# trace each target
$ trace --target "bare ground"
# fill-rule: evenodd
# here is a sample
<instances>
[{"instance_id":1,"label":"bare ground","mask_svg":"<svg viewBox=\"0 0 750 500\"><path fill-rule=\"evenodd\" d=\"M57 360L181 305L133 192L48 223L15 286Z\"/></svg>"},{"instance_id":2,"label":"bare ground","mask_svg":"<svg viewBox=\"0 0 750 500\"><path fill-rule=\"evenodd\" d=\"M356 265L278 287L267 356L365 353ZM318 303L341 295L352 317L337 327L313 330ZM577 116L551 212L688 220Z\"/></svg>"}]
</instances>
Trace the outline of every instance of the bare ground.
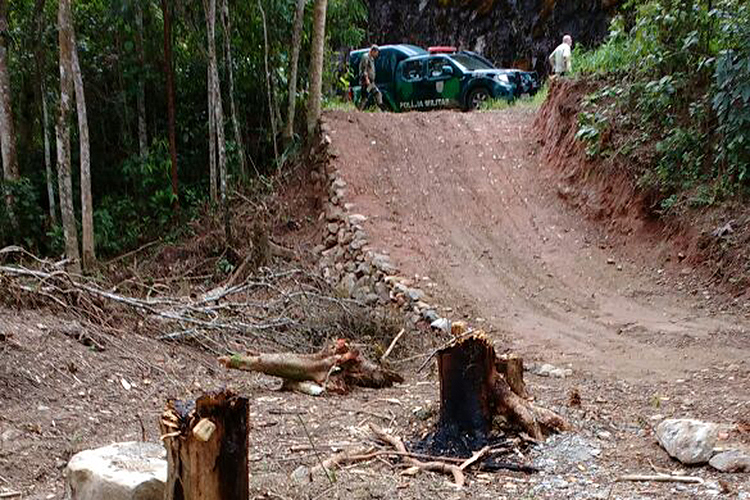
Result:
<instances>
[{"instance_id":1,"label":"bare ground","mask_svg":"<svg viewBox=\"0 0 750 500\"><path fill-rule=\"evenodd\" d=\"M545 165L532 132L533 111L515 108L491 113L328 114L335 162L348 182L348 201L369 218L366 227L376 247L389 251L406 275L417 275L446 316L465 319L492 332L499 351L515 350L528 360L572 368L572 375L563 379L526 374L529 388L539 403L567 415L577 429L509 458L541 467L539 474L471 473L468 486L459 492L441 475L426 473L408 477L396 463L381 459L340 469L332 483L320 476L310 485L298 486L288 477L300 465L312 466L336 451L371 444L366 424L374 422L411 441L419 438L434 424L438 388L433 366L416 371L436 342L429 332L409 332L392 361L407 377L404 385L380 391L357 390L346 396L315 398L276 391L278 383L269 377L222 371L208 351L192 345L166 343L128 322L121 333L103 333L66 312L0 309L0 492L21 491L24 498L63 498L63 467L73 452L115 441L158 438L157 419L166 397L193 397L203 391L226 386L251 398L251 498L419 499L424 498L749 498L748 474L726 475L701 467L686 470L707 480L704 485L614 483L618 474L683 469L656 445L652 430L661 417L686 416L739 425L728 439L750 442L750 371L747 306L706 287L700 268L685 271L670 243L658 247L642 233L615 235L583 217L561 198L557 174ZM285 235L303 249L315 246L314 194L306 193L304 179L285 198L303 227ZM570 405L574 391L580 395L581 405Z\"/></svg>"}]
</instances>

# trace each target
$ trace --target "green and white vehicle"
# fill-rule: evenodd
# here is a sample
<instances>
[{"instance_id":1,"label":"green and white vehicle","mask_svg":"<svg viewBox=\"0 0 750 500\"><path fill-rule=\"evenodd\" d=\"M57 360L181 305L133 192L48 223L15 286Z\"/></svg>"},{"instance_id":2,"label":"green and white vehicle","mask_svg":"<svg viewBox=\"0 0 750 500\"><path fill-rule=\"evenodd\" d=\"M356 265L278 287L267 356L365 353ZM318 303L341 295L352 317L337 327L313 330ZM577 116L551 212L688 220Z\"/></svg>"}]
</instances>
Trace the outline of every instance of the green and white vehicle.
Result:
<instances>
[{"instance_id":1,"label":"green and white vehicle","mask_svg":"<svg viewBox=\"0 0 750 500\"><path fill-rule=\"evenodd\" d=\"M456 52L450 47L434 47L429 51L410 45L382 46L376 63L376 84L383 95L384 101L392 111L424 110L442 108L476 109L487 99L498 99L513 100L517 94L516 84L512 80L511 70L495 69L488 61L470 52ZM349 64L353 71L351 95L356 103L362 98L357 71L360 57L367 49L350 52Z\"/></svg>"}]
</instances>

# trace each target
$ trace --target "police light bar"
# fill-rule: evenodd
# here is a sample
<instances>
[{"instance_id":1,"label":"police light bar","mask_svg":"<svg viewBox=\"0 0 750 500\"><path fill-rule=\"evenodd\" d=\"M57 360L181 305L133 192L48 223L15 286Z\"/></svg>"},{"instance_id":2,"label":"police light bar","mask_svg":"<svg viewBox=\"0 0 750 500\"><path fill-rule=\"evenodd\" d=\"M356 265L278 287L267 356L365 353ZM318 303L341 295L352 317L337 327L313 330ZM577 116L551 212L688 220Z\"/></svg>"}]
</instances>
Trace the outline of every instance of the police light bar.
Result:
<instances>
[{"instance_id":1,"label":"police light bar","mask_svg":"<svg viewBox=\"0 0 750 500\"><path fill-rule=\"evenodd\" d=\"M456 47L450 46L431 46L433 47L428 47L428 52L432 54L441 53L454 53L457 51Z\"/></svg>"}]
</instances>

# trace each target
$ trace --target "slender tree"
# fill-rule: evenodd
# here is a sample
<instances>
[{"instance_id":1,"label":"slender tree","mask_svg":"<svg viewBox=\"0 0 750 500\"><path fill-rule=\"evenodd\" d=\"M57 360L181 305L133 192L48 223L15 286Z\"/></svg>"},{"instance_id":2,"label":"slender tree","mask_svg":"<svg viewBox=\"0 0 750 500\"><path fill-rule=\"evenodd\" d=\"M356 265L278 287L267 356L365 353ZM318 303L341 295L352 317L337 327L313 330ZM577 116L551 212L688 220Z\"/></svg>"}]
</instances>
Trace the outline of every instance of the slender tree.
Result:
<instances>
[{"instance_id":1,"label":"slender tree","mask_svg":"<svg viewBox=\"0 0 750 500\"><path fill-rule=\"evenodd\" d=\"M310 68L310 89L308 101L307 120L307 125L308 133L314 132L320 117L321 107L322 81L325 41L325 31L327 4L327 0L315 0L313 14L313 29L311 53Z\"/></svg>"},{"instance_id":2,"label":"slender tree","mask_svg":"<svg viewBox=\"0 0 750 500\"><path fill-rule=\"evenodd\" d=\"M83 81L75 38L75 30L71 21L70 32L72 50L71 54L79 136L80 166L81 214L82 238L82 263L83 269L90 269L95 262L95 252L92 196L91 189L90 144L89 137L88 116Z\"/></svg>"},{"instance_id":3,"label":"slender tree","mask_svg":"<svg viewBox=\"0 0 750 500\"><path fill-rule=\"evenodd\" d=\"M301 41L302 30L306 0L297 0L295 17L292 36L292 52L289 71L288 102L287 120L283 134L283 138L285 142L289 142L293 138L297 91L297 85L298 65Z\"/></svg>"},{"instance_id":4,"label":"slender tree","mask_svg":"<svg viewBox=\"0 0 750 500\"><path fill-rule=\"evenodd\" d=\"M226 160L226 146L224 130L224 119L217 60L216 41L216 0L203 0L206 22L208 41L208 56L210 77L208 83L209 102L213 100L213 109L209 110L209 114L213 113L217 148L220 197L225 219L225 234L228 241L230 239L228 217L227 179Z\"/></svg>"},{"instance_id":5,"label":"slender tree","mask_svg":"<svg viewBox=\"0 0 750 500\"><path fill-rule=\"evenodd\" d=\"M274 104L274 98L271 75L269 65L269 47L267 29L267 23L265 13L261 0L258 0L258 4L261 15L262 21L264 41L264 61L267 92L269 114L271 126L271 134L274 152L274 157L277 169L280 169L281 165L279 159L279 154L277 140L276 115L276 110Z\"/></svg>"},{"instance_id":6,"label":"slender tree","mask_svg":"<svg viewBox=\"0 0 750 500\"><path fill-rule=\"evenodd\" d=\"M36 0L35 5L35 12L36 38L34 51L36 83L35 87L42 117L41 128L43 140L45 169L50 221L53 225L57 225L57 216L55 192L55 179L52 168L51 161L51 151L49 133L49 117L47 105L47 94L44 71L45 63L45 55L42 40L44 28L44 10L45 0Z\"/></svg>"},{"instance_id":7,"label":"slender tree","mask_svg":"<svg viewBox=\"0 0 750 500\"><path fill-rule=\"evenodd\" d=\"M216 167L216 147L217 143L216 136L216 118L214 110L213 75L210 63L207 66L207 98L208 106L207 110L208 114L209 146L209 184L210 190L209 192L211 201L215 203L218 202L218 179Z\"/></svg>"},{"instance_id":8,"label":"slender tree","mask_svg":"<svg viewBox=\"0 0 750 500\"><path fill-rule=\"evenodd\" d=\"M164 47L164 73L165 71L168 116L169 142L170 146L171 166L172 194L175 200L175 205L179 206L178 191L178 174L175 119L174 80L173 69L171 23L171 10L168 0L161 0L161 6L164 20L163 33L164 39L163 43Z\"/></svg>"},{"instance_id":9,"label":"slender tree","mask_svg":"<svg viewBox=\"0 0 750 500\"><path fill-rule=\"evenodd\" d=\"M136 28L135 35L135 45L139 67L136 100L139 153L142 159L148 155L148 145L145 100L145 59L143 41L143 11L141 3L142 0L135 0L134 4Z\"/></svg>"},{"instance_id":10,"label":"slender tree","mask_svg":"<svg viewBox=\"0 0 750 500\"><path fill-rule=\"evenodd\" d=\"M76 224L73 202L73 196L71 172L70 131L69 125L73 87L73 56L72 19L70 0L59 0L58 17L58 25L60 80L61 89L58 121L56 134L57 144L57 162L61 211L65 241L66 256L71 262L70 266L75 272L80 272L80 262Z\"/></svg>"},{"instance_id":11,"label":"slender tree","mask_svg":"<svg viewBox=\"0 0 750 500\"><path fill-rule=\"evenodd\" d=\"M16 151L15 135L13 117L12 102L7 50L8 28L7 14L8 10L7 0L0 0L0 146L2 153L3 173L6 181L13 181L18 180L20 176ZM9 213L13 214L13 200L9 192L6 195L6 201L8 205Z\"/></svg>"},{"instance_id":12,"label":"slender tree","mask_svg":"<svg viewBox=\"0 0 750 500\"><path fill-rule=\"evenodd\" d=\"M229 102L235 140L240 163L240 176L244 179L247 175L247 167L243 140L236 107L234 95L234 82L233 69L234 63L232 55L232 37L231 18L229 10L228 0L222 0L222 22L224 35L225 49L225 57L227 69Z\"/></svg>"}]
</instances>

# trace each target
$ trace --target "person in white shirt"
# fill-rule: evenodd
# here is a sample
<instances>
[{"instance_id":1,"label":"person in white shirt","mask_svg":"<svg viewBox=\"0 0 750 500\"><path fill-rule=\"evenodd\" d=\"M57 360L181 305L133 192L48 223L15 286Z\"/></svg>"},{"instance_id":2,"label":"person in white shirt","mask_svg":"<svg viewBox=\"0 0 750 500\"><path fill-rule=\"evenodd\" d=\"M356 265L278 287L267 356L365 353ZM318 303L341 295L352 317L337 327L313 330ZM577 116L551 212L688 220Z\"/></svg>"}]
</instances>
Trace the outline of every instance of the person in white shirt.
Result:
<instances>
[{"instance_id":1,"label":"person in white shirt","mask_svg":"<svg viewBox=\"0 0 750 500\"><path fill-rule=\"evenodd\" d=\"M549 59L554 75L563 76L571 71L571 55L572 39L570 35L565 35L562 42L552 53L549 57Z\"/></svg>"}]
</instances>

